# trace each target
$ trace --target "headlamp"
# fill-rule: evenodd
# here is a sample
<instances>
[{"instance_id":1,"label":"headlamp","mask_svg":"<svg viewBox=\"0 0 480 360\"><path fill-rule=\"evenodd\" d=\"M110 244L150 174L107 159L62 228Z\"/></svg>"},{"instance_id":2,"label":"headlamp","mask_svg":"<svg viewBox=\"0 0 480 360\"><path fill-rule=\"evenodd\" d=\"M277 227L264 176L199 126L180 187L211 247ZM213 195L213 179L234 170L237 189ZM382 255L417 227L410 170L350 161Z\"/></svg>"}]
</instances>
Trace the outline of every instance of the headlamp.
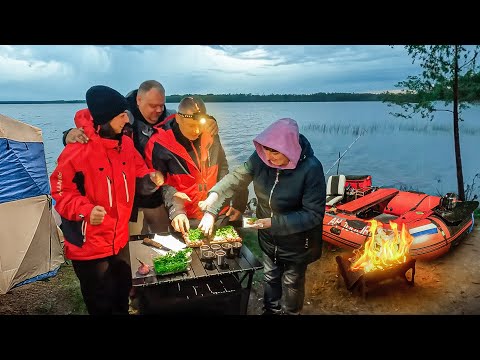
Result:
<instances>
[{"instance_id":1,"label":"headlamp","mask_svg":"<svg viewBox=\"0 0 480 360\"><path fill-rule=\"evenodd\" d=\"M214 120L213 116L203 113L185 114L178 112L177 113L181 116L187 118L191 118L194 120L199 121L202 125L206 123L206 120L210 118Z\"/></svg>"}]
</instances>

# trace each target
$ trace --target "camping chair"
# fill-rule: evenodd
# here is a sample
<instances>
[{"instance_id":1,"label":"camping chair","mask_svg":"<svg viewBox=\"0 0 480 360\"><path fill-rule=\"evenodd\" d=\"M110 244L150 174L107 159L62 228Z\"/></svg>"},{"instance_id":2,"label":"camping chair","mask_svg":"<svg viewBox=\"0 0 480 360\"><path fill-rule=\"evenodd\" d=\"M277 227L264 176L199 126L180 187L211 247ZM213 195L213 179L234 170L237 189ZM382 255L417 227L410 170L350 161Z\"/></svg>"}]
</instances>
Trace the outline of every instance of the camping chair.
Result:
<instances>
[{"instance_id":1,"label":"camping chair","mask_svg":"<svg viewBox=\"0 0 480 360\"><path fill-rule=\"evenodd\" d=\"M333 175L328 178L326 192L327 197L326 200L326 206L332 206L336 204L341 201L344 197L345 193L345 187L346 179L345 175Z\"/></svg>"}]
</instances>

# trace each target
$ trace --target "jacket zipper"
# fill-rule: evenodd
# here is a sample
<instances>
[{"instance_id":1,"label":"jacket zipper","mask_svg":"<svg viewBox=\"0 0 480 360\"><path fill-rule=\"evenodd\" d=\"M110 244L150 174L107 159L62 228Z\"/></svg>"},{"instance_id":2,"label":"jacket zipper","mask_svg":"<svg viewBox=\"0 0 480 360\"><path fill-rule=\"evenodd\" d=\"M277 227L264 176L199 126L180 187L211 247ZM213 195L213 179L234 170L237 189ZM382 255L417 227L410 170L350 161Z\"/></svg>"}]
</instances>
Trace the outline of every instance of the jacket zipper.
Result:
<instances>
[{"instance_id":1,"label":"jacket zipper","mask_svg":"<svg viewBox=\"0 0 480 360\"><path fill-rule=\"evenodd\" d=\"M109 196L109 202L111 209L113 206L112 195L111 184L113 184L113 182L107 174L107 181ZM112 251L114 255L115 253L115 245L116 229L118 222L118 216L117 214L117 219L115 223L114 230L114 232L112 240ZM113 166L111 161L109 157L107 152L107 158L110 165L110 167L112 170L113 172ZM117 213L118 211L118 205L117 207Z\"/></svg>"},{"instance_id":2,"label":"jacket zipper","mask_svg":"<svg viewBox=\"0 0 480 360\"><path fill-rule=\"evenodd\" d=\"M198 185L199 192L202 193L207 191L207 184L205 178L205 174L204 167L201 161L201 153L202 149L199 145L200 157L197 151L193 142L194 141L190 141L191 146L195 154L197 161L198 164L197 169L199 170L202 181L202 183Z\"/></svg>"},{"instance_id":3,"label":"jacket zipper","mask_svg":"<svg viewBox=\"0 0 480 360\"><path fill-rule=\"evenodd\" d=\"M275 182L274 183L270 192L269 200L268 202L271 212L271 218L273 218L273 211L271 205L271 201L273 193L274 190L279 181L279 175L280 171L281 170L277 169ZM274 263L276 263L277 257L277 250L278 250L276 242L273 237L274 245Z\"/></svg>"},{"instance_id":4,"label":"jacket zipper","mask_svg":"<svg viewBox=\"0 0 480 360\"><path fill-rule=\"evenodd\" d=\"M106 178L107 176L107 185L108 189L109 203L109 204L112 209L113 204L112 199L111 180L109 176L107 174Z\"/></svg>"},{"instance_id":5,"label":"jacket zipper","mask_svg":"<svg viewBox=\"0 0 480 360\"><path fill-rule=\"evenodd\" d=\"M122 172L124 181L125 188L126 194L126 202L129 203L129 193L127 181L126 176L124 172Z\"/></svg>"},{"instance_id":6,"label":"jacket zipper","mask_svg":"<svg viewBox=\"0 0 480 360\"><path fill-rule=\"evenodd\" d=\"M84 220L83 219L81 229L83 238L83 242L87 241L86 240L86 236L87 222Z\"/></svg>"}]
</instances>

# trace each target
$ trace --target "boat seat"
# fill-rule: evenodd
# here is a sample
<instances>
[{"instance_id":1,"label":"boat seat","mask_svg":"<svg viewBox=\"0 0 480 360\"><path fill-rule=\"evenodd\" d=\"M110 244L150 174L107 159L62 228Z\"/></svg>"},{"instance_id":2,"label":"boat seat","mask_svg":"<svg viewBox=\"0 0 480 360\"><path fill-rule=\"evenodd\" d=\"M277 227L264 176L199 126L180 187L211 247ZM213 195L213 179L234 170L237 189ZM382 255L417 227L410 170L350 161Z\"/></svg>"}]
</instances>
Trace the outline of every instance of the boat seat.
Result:
<instances>
[{"instance_id":1,"label":"boat seat","mask_svg":"<svg viewBox=\"0 0 480 360\"><path fill-rule=\"evenodd\" d=\"M332 206L339 202L344 198L346 178L345 175L333 175L328 178L326 192L326 206Z\"/></svg>"},{"instance_id":2,"label":"boat seat","mask_svg":"<svg viewBox=\"0 0 480 360\"><path fill-rule=\"evenodd\" d=\"M389 199L393 198L397 194L399 193L399 190L392 188L381 188L377 190L357 199L341 205L337 208L345 212L350 213L357 213Z\"/></svg>"}]
</instances>

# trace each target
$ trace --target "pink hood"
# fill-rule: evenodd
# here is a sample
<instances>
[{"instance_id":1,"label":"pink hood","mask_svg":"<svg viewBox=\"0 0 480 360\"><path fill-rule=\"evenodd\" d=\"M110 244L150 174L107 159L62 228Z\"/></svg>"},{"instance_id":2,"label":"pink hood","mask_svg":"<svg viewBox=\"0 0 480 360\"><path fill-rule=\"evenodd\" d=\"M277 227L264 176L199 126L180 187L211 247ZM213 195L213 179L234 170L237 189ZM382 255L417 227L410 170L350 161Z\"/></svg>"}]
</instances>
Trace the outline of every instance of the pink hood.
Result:
<instances>
[{"instance_id":1,"label":"pink hood","mask_svg":"<svg viewBox=\"0 0 480 360\"><path fill-rule=\"evenodd\" d=\"M288 118L283 118L276 121L269 126L253 140L257 153L265 164L270 167L284 169L292 169L296 168L298 162L302 151L299 141L299 131L297 123L295 120ZM275 166L267 161L262 145L276 150L282 153L289 159L289 164L282 166Z\"/></svg>"}]
</instances>

